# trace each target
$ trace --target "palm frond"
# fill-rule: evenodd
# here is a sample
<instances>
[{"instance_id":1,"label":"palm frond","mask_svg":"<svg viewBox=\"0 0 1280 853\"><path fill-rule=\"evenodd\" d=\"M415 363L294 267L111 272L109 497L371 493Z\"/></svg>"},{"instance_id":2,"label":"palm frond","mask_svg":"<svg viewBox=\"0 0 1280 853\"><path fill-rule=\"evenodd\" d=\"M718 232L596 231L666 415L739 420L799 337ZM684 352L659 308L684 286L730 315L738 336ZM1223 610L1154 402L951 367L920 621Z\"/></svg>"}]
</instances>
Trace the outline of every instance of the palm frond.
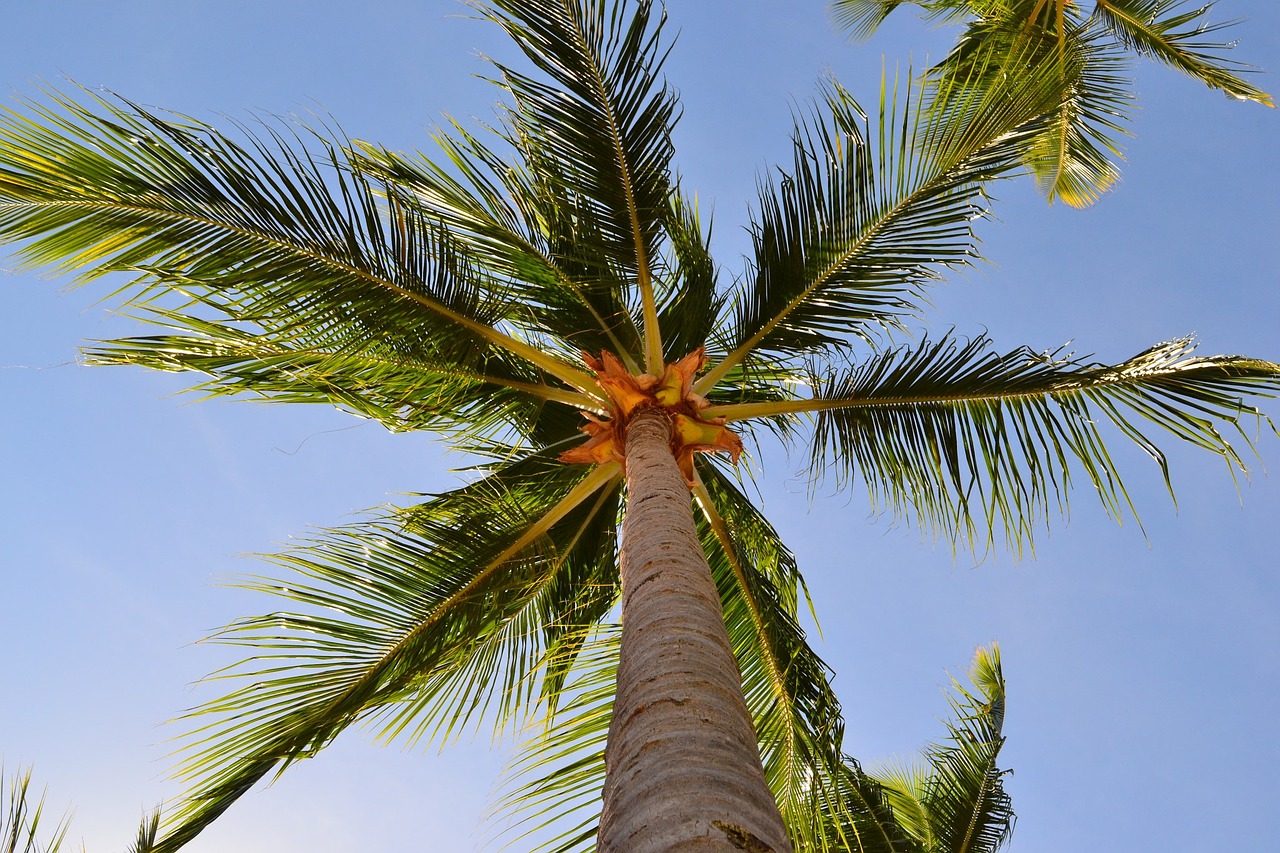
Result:
<instances>
[{"instance_id":1,"label":"palm frond","mask_svg":"<svg viewBox=\"0 0 1280 853\"><path fill-rule=\"evenodd\" d=\"M925 285L938 278L941 270L963 266L977 258L972 222L985 214L983 185L1020 167L1020 151L1057 98L1057 69L1043 63L1009 80L1006 87L978 87L958 79L927 87L908 84L904 95L883 86L875 137L858 103L834 81L827 86L823 110L798 125L794 139L795 165L776 188L770 181L761 187L761 217L754 227L755 261L730 326L732 350L699 381L697 388L703 394L736 365L753 358L787 357L843 345L856 335L872 341L880 328L897 326L900 316L917 311Z\"/></svg>"},{"instance_id":2,"label":"palm frond","mask_svg":"<svg viewBox=\"0 0 1280 853\"><path fill-rule=\"evenodd\" d=\"M949 338L873 357L854 369L814 378L815 396L806 409L817 413L813 450L814 471L831 470L839 480L860 475L875 502L947 539L985 548L1000 529L1015 550L1032 543L1035 526L1055 507L1065 514L1065 493L1073 477L1082 473L1111 514L1121 518L1130 502L1098 422L1107 420L1158 462L1172 495L1166 458L1148 431L1152 426L1221 456L1234 469L1245 470L1244 459L1219 428L1229 428L1247 449L1254 443L1240 421L1246 417L1269 423L1247 400L1280 395L1280 364L1236 356L1195 357L1190 338L1158 345L1116 365L1092 363L1060 353L1042 354L1024 348L1000 356L983 337L963 344Z\"/></svg>"},{"instance_id":3,"label":"palm frond","mask_svg":"<svg viewBox=\"0 0 1280 853\"><path fill-rule=\"evenodd\" d=\"M494 0L477 5L481 13L503 27L533 64L551 79L549 84L500 64L501 84L516 101L507 117L513 144L529 166L540 199L555 209L544 209L553 228L577 245L573 255L591 268L609 273L619 288L633 283L642 323L645 369L660 374L662 354L652 268L659 249L670 193L671 129L677 116L677 100L660 75L669 45L662 36L665 9L656 14L650 0L617 3L609 10L601 0Z\"/></svg>"},{"instance_id":4,"label":"palm frond","mask_svg":"<svg viewBox=\"0 0 1280 853\"><path fill-rule=\"evenodd\" d=\"M1061 22L1045 7L1049 20L1030 26L1024 19L1027 11L1022 4L993 4L991 12L970 23L947 58L929 73L936 77L962 79L972 86L1002 85L1004 76L1035 66L1058 68L1059 99L1039 132L1026 140L1025 162L1043 194L1050 200L1059 199L1077 208L1090 205L1116 182L1119 172L1109 158L1121 156L1116 135L1127 133L1125 125L1133 108L1132 81L1124 75L1128 57L1092 19L1083 19L1074 8L1068 8Z\"/></svg>"},{"instance_id":5,"label":"palm frond","mask_svg":"<svg viewBox=\"0 0 1280 853\"><path fill-rule=\"evenodd\" d=\"M926 802L930 780L928 767L919 760L880 764L866 774L877 783L891 811L894 823L911 842L910 847L911 851L942 851L933 832L932 817Z\"/></svg>"},{"instance_id":6,"label":"palm frond","mask_svg":"<svg viewBox=\"0 0 1280 853\"><path fill-rule=\"evenodd\" d=\"M0 120L0 227L28 263L78 271L85 281L113 272L132 272L139 278L116 294L126 306L200 310L208 319L255 326L272 335L306 338L327 349L361 349L373 339L411 359L428 343L462 353L496 346L534 364L579 391L594 387L589 374L497 329L514 303L439 225L392 195L380 201L373 182L343 152L343 143L328 140L313 128L301 133L268 127L262 139L241 128L246 144L238 143L212 126L189 118L161 116L125 101L93 96L88 106L52 93L53 107L28 106L38 121L8 111Z\"/></svg>"},{"instance_id":7,"label":"palm frond","mask_svg":"<svg viewBox=\"0 0 1280 853\"><path fill-rule=\"evenodd\" d=\"M996 851L1006 844L1013 830L1014 817L1009 796L1002 786L1007 771L999 770L997 763L1004 741L1003 730L1006 696L999 647L993 644L977 650L969 673L974 686L972 691L953 679L953 695L948 698L955 718L947 723L951 733L948 744L930 746L925 752L930 771L922 799L931 824L937 851Z\"/></svg>"},{"instance_id":8,"label":"palm frond","mask_svg":"<svg viewBox=\"0 0 1280 853\"><path fill-rule=\"evenodd\" d=\"M161 814L160 807L145 814L140 822L138 831L133 842L129 846L127 853L154 853L159 833Z\"/></svg>"},{"instance_id":9,"label":"palm frond","mask_svg":"<svg viewBox=\"0 0 1280 853\"><path fill-rule=\"evenodd\" d=\"M962 18L973 13L973 6L990 6L994 3L971 0L834 0L831 4L832 18L837 27L847 32L852 40L859 41L869 38L888 16L901 6L909 4L919 7L926 17L940 21Z\"/></svg>"},{"instance_id":10,"label":"palm frond","mask_svg":"<svg viewBox=\"0 0 1280 853\"><path fill-rule=\"evenodd\" d=\"M419 206L427 217L440 223L488 271L503 278L527 312L515 312L507 318L526 332L551 339L568 352L608 350L628 355L641 349L638 333L626 306L624 290L609 265L583 263L590 253L570 248L575 233L556 218L557 210L522 166L505 157L454 121L448 131L434 135L444 156L443 165L424 156L410 157L362 142L356 155L362 167L382 181L387 193Z\"/></svg>"},{"instance_id":11,"label":"palm frond","mask_svg":"<svg viewBox=\"0 0 1280 853\"><path fill-rule=\"evenodd\" d=\"M207 395L251 395L253 399L293 403L324 403L378 421L391 430L428 430L472 442L507 431L527 437L543 406L550 402L575 410L597 407L595 400L560 386L545 385L545 375L497 350L454 351L434 340L423 341L411 357L376 337L357 347L325 346L313 337L261 333L154 306L137 317L175 333L99 342L85 351L88 364L132 364L159 370L196 372L211 377L190 390Z\"/></svg>"},{"instance_id":12,"label":"palm frond","mask_svg":"<svg viewBox=\"0 0 1280 853\"><path fill-rule=\"evenodd\" d=\"M582 647L563 686L563 700L554 714L549 713L522 747L505 774L505 788L494 809L495 821L502 823L507 847L531 853L587 853L594 850L601 809L600 795L605 775L604 751L614 702L621 630L619 625L603 623L584 633ZM548 667L557 668L556 660L548 659Z\"/></svg>"},{"instance_id":13,"label":"palm frond","mask_svg":"<svg viewBox=\"0 0 1280 853\"><path fill-rule=\"evenodd\" d=\"M724 352L719 326L727 300L718 285L718 269L710 253L711 229L702 225L696 203L686 198L678 191L672 193L666 227L669 238L669 259L658 274L659 318L666 362L673 362L702 346L713 360Z\"/></svg>"},{"instance_id":14,"label":"palm frond","mask_svg":"<svg viewBox=\"0 0 1280 853\"><path fill-rule=\"evenodd\" d=\"M1093 14L1128 48L1182 72L1232 97L1274 106L1271 95L1245 81L1239 74L1252 70L1247 65L1224 58L1222 54L1234 47L1235 42L1212 42L1203 40L1209 35L1230 26L1231 22L1212 24L1206 18L1213 8L1212 2L1190 8L1184 0L1096 0Z\"/></svg>"},{"instance_id":15,"label":"palm frond","mask_svg":"<svg viewBox=\"0 0 1280 853\"><path fill-rule=\"evenodd\" d=\"M44 820L44 793L34 800L31 788L31 767L21 768L10 777L0 764L0 853L57 853L63 848L69 828L69 817L65 817L46 832L49 823Z\"/></svg>"},{"instance_id":16,"label":"palm frond","mask_svg":"<svg viewBox=\"0 0 1280 853\"><path fill-rule=\"evenodd\" d=\"M1087 206L1114 184L1119 172L1107 154L1120 156L1113 134L1122 133L1134 100L1131 81L1120 73L1131 52L1154 59L1238 99L1274 106L1271 96L1242 78L1252 67L1223 56L1235 43L1208 41L1207 36L1232 24L1207 21L1213 2L1190 7L1182 0L1098 0L1087 17L1072 0L997 0L911 0L929 17L970 20L952 52L932 73L945 77L959 73L971 78L973 63L981 60L995 74L977 81L980 85L1003 84L1005 75L1026 73L1027 67L1054 56L1064 61L1060 103L1043 133L1034 138L1027 152L1027 163L1045 195L1078 207ZM833 0L836 22L858 38L867 37L903 0ZM1025 57L1017 60L1009 47L1017 45L1030 49Z\"/></svg>"},{"instance_id":17,"label":"palm frond","mask_svg":"<svg viewBox=\"0 0 1280 853\"><path fill-rule=\"evenodd\" d=\"M831 778L816 781L814 785L836 793L835 798L826 797L817 803L822 821L823 837L811 847L798 847L796 851L849 851L853 853L925 853L899 823L886 789L880 780L865 772L857 761L847 756Z\"/></svg>"},{"instance_id":18,"label":"palm frond","mask_svg":"<svg viewBox=\"0 0 1280 853\"><path fill-rule=\"evenodd\" d=\"M473 484L439 496L388 519L331 531L270 559L292 572L283 578L261 578L242 584L306 608L241 620L213 637L217 642L252 649L252 657L213 676L237 684L229 693L192 711L179 775L190 785L186 798L165 816L166 835L154 848L159 853L180 848L262 778L318 751L351 724L363 720L384 740L445 738L489 713L500 720L516 718L540 697L537 671L548 648L572 659L572 639L579 626L599 619L616 600L616 570L612 549L618 497L618 472L607 465L585 473L544 455L511 463Z\"/></svg>"},{"instance_id":19,"label":"palm frond","mask_svg":"<svg viewBox=\"0 0 1280 853\"><path fill-rule=\"evenodd\" d=\"M899 7L907 3L916 4L916 0L833 0L831 7L833 21L840 28L848 33L852 39L860 41L870 37L883 21Z\"/></svg>"},{"instance_id":20,"label":"palm frond","mask_svg":"<svg viewBox=\"0 0 1280 853\"><path fill-rule=\"evenodd\" d=\"M868 771L866 776L879 786L892 810L892 819L910 841L904 849L917 853L994 853L1009 843L1015 819L1003 781L1008 772L998 768L998 758L1004 743L1003 728L1006 694L998 644L978 648L968 671L972 689L952 678L952 690L947 699L953 718L947 721L948 741L927 746L921 761L891 764Z\"/></svg>"}]
</instances>

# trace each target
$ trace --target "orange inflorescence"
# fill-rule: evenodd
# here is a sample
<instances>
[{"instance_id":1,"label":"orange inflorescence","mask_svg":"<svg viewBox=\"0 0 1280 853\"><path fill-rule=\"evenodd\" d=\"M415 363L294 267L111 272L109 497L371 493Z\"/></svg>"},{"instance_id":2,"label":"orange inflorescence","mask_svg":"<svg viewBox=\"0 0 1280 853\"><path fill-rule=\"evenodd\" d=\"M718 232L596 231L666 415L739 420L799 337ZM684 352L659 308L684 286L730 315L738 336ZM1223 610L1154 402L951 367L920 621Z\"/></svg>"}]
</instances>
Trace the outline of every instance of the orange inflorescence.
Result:
<instances>
[{"instance_id":1,"label":"orange inflorescence","mask_svg":"<svg viewBox=\"0 0 1280 853\"><path fill-rule=\"evenodd\" d=\"M708 400L692 392L693 378L706 362L704 348L699 349L667 366L661 379L650 374L632 375L614 355L606 351L598 358L583 352L584 361L596 374L601 386L614 404L609 418L602 418L588 412L582 413L588 422L580 429L589 436L584 443L560 455L560 461L575 463L625 462L625 437L627 420L638 408L657 407L667 412L672 421L671 451L687 481L693 483L693 453L727 451L736 464L743 447L740 438L726 426L724 418L703 418L700 412L708 406Z\"/></svg>"}]
</instances>

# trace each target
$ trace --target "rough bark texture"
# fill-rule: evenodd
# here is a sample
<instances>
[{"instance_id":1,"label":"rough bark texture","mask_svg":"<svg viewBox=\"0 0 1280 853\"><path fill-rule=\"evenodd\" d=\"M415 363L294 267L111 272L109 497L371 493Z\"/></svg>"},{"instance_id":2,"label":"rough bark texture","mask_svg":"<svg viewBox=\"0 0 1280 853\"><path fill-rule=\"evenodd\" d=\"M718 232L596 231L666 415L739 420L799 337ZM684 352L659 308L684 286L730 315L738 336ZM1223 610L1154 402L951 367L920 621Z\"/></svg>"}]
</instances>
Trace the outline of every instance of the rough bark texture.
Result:
<instances>
[{"instance_id":1,"label":"rough bark texture","mask_svg":"<svg viewBox=\"0 0 1280 853\"><path fill-rule=\"evenodd\" d=\"M628 492L622 536L622 643L617 695L607 745L603 811L598 843L600 853L660 853L698 851L790 853L791 847L775 802L764 780L755 733L742 694L741 679L724 624L721 604L694 526L690 493L669 448L671 423L662 409L636 411L627 428L626 442Z\"/></svg>"}]
</instances>

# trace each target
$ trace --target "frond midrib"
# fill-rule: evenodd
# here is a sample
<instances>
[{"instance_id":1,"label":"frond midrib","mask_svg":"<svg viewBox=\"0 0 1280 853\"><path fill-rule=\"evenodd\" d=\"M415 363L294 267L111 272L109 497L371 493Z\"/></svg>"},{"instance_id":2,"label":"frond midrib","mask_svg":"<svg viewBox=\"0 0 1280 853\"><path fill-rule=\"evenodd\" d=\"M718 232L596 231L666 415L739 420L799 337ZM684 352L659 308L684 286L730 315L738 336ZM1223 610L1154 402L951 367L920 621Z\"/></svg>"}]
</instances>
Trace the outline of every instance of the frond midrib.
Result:
<instances>
[{"instance_id":1,"label":"frond midrib","mask_svg":"<svg viewBox=\"0 0 1280 853\"><path fill-rule=\"evenodd\" d=\"M101 200L75 201L60 200L43 202L0 202L0 211L37 208L85 208L95 210L113 210L160 217L202 225L258 240L265 244L294 252L381 287L401 297L421 305L487 340L529 361L592 399L600 399L598 386L591 375L576 369L495 328L467 318L435 300L409 290L367 271L297 243L270 236L262 232L185 212L169 209Z\"/></svg>"},{"instance_id":2,"label":"frond midrib","mask_svg":"<svg viewBox=\"0 0 1280 853\"><path fill-rule=\"evenodd\" d=\"M966 153L942 169L931 179L921 184L915 191L904 197L886 211L836 259L829 264L803 291L792 299L745 342L739 345L699 380L695 387L696 393L705 394L735 366L751 354L759 343L791 313L803 304L814 291L818 290L837 274L843 265L858 254L870 242L891 225L902 209L911 205L918 198L927 194L937 185L944 182L951 170L979 151L999 143L1005 133L985 144Z\"/></svg>"},{"instance_id":3,"label":"frond midrib","mask_svg":"<svg viewBox=\"0 0 1280 853\"><path fill-rule=\"evenodd\" d=\"M1029 399L1066 393L1086 393L1095 388L1140 385L1144 379L1176 377L1187 368L1164 371L1148 371L1138 374L1119 373L1109 376L1104 375L1085 381L1077 380L1059 381L1041 388L1031 388L1014 391L993 391L906 396L829 399L813 398L797 400L707 406L703 414L707 417L726 417L729 422L753 418L792 414L804 414L839 409L958 404L975 402ZM1280 376L1280 365L1258 360L1249 361L1271 368Z\"/></svg>"},{"instance_id":4,"label":"frond midrib","mask_svg":"<svg viewBox=\"0 0 1280 853\"><path fill-rule=\"evenodd\" d=\"M322 357L331 356L367 364L418 371L499 386L535 396L548 401L561 403L573 408L605 411L594 398L542 384L507 379L465 369L455 364L432 365L417 361L396 359L369 353L351 353L333 352L318 348L289 348L272 341L260 341L267 345L253 354L256 358L262 355L283 357L298 356ZM105 345L119 342L130 343L148 338L126 338L119 341L97 341ZM121 352L113 349L90 350L89 361L94 364L93 351L108 354ZM195 335L192 339L217 344L217 339ZM219 379L221 375L205 371L200 371ZM252 388L245 388L245 392L264 393Z\"/></svg>"},{"instance_id":5,"label":"frond midrib","mask_svg":"<svg viewBox=\"0 0 1280 853\"><path fill-rule=\"evenodd\" d=\"M623 191L626 199L637 263L637 286L641 293L644 327L642 344L647 372L657 376L662 373L663 354L656 303L647 253L640 227L639 212L635 197L634 182L619 131L617 119L604 82L597 73L592 73L590 81L608 122L609 135L618 164ZM567 18L574 22L573 33L584 56L595 58L568 2L562 2ZM597 64L593 62L589 64L593 72L599 72Z\"/></svg>"}]
</instances>

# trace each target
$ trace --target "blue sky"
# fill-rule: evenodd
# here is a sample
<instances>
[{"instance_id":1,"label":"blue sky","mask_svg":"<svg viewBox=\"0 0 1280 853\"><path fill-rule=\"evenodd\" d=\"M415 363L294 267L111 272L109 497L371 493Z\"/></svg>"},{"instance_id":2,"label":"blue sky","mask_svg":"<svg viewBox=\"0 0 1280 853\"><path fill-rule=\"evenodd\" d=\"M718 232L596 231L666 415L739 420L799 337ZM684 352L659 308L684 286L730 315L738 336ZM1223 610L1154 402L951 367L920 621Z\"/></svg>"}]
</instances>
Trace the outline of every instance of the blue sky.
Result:
<instances>
[{"instance_id":1,"label":"blue sky","mask_svg":"<svg viewBox=\"0 0 1280 853\"><path fill-rule=\"evenodd\" d=\"M1280 440L1264 435L1260 446L1274 473L1234 483L1221 462L1170 446L1179 503L1175 512L1152 465L1127 448L1120 451L1145 527L1108 522L1089 493L1076 492L1070 522L1055 521L1033 560L998 555L979 565L870 515L863 493L807 495L798 459L764 458L761 498L806 571L824 633L817 646L833 668L848 721L847 750L867 763L911 754L941 731L947 672L959 674L978 643L1001 641L1009 684L1006 762L1019 821L1012 848L1023 853L1262 850L1273 847L1280 675ZM79 342L129 331L96 303L106 290L64 292L65 282L15 271L0 261L0 459L5 506L0 518L3 617L0 629L0 754L8 766L33 761L55 807L75 805L74 835L92 852L121 849L141 810L178 791L166 778L166 720L211 693L190 686L227 656L193 640L265 604L217 584L257 568L245 556L407 493L447 489L452 463L424 436L392 434L334 411L183 398L183 378L74 364ZM1280 294L1272 254L1280 235L1280 119L1275 110L1231 102L1151 64L1136 67L1141 102L1120 187L1091 211L1046 206L1025 182L1005 184L982 238L990 263L937 289L929 326L1047 350L1062 345L1113 360L1194 331L1205 354L1236 351L1280 361ZM402 149L431 148L425 132L444 114L485 119L496 96L476 55L507 51L497 28L461 18L453 0L339 2L49 2L8 9L0 84L25 97L66 78L203 118L327 110L350 135ZM871 103L883 68L921 66L945 48L946 37L904 13L871 43L851 46L834 33L819 0L787 3L670 0L671 23L682 33L667 70L686 107L675 141L684 182L715 215L718 258L732 272L747 244L742 228L758 174L787 157L790 114L828 70ZM187 849L194 851L477 850L489 835L481 816L504 757L483 732L442 752L373 748L355 731L266 791L256 792ZM1216 19L1241 18L1239 57L1270 71L1280 70L1280 9L1263 0L1220 0ZM1276 93L1274 72L1257 79Z\"/></svg>"}]
</instances>

